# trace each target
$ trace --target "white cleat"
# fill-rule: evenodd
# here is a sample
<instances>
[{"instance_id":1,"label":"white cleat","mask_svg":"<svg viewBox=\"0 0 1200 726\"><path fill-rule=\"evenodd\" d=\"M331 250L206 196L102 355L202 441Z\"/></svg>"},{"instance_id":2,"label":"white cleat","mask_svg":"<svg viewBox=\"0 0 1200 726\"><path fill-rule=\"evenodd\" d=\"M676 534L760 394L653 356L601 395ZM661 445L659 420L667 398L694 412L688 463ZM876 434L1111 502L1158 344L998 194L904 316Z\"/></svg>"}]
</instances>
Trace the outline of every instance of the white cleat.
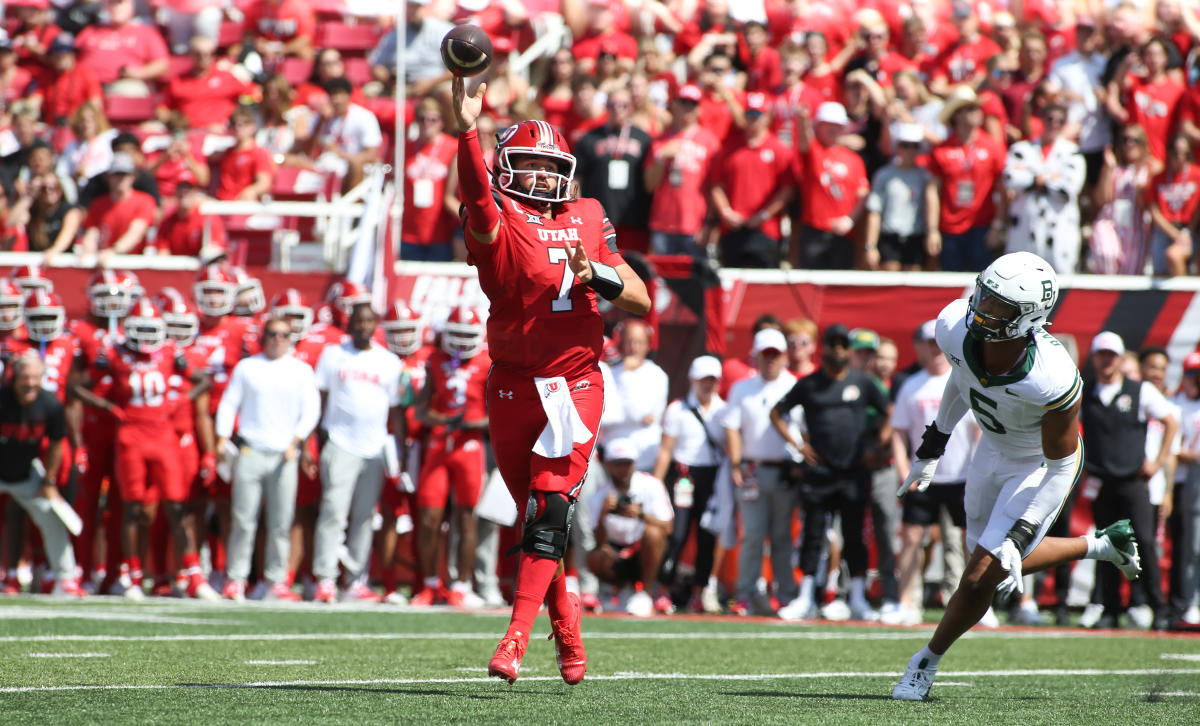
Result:
<instances>
[{"instance_id":1,"label":"white cleat","mask_svg":"<svg viewBox=\"0 0 1200 726\"><path fill-rule=\"evenodd\" d=\"M880 614L872 608L870 604L864 599L856 599L852 597L849 606L851 620L873 622L878 622L880 619Z\"/></svg>"},{"instance_id":2,"label":"white cleat","mask_svg":"<svg viewBox=\"0 0 1200 726\"><path fill-rule=\"evenodd\" d=\"M902 678L894 687L892 695L893 700L912 701L927 701L936 672L936 667L929 668L921 667L927 661L921 661L920 663L914 664L910 662Z\"/></svg>"},{"instance_id":3,"label":"white cleat","mask_svg":"<svg viewBox=\"0 0 1200 726\"><path fill-rule=\"evenodd\" d=\"M202 582L195 587L193 596L197 599L212 602L218 602L222 600L221 595L207 582Z\"/></svg>"},{"instance_id":4,"label":"white cleat","mask_svg":"<svg viewBox=\"0 0 1200 726\"><path fill-rule=\"evenodd\" d=\"M1152 608L1148 605L1140 605L1132 607L1127 610L1127 615L1137 629L1144 630L1148 630L1152 627L1154 619L1154 613Z\"/></svg>"},{"instance_id":5,"label":"white cleat","mask_svg":"<svg viewBox=\"0 0 1200 726\"><path fill-rule=\"evenodd\" d=\"M629 614L638 617L651 617L654 613L654 604L653 600L649 594L643 591L638 591L629 597L625 610Z\"/></svg>"},{"instance_id":6,"label":"white cleat","mask_svg":"<svg viewBox=\"0 0 1200 726\"><path fill-rule=\"evenodd\" d=\"M1192 625L1200 624L1200 606L1191 605L1182 617L1182 621L1187 624Z\"/></svg>"},{"instance_id":7,"label":"white cleat","mask_svg":"<svg viewBox=\"0 0 1200 726\"><path fill-rule=\"evenodd\" d=\"M804 599L798 596L779 610L777 615L784 620L800 620L813 619L817 617L818 611L814 600L810 598Z\"/></svg>"},{"instance_id":8,"label":"white cleat","mask_svg":"<svg viewBox=\"0 0 1200 726\"><path fill-rule=\"evenodd\" d=\"M146 595L141 585L132 584L123 590L123 597L128 600L135 602L145 601Z\"/></svg>"},{"instance_id":9,"label":"white cleat","mask_svg":"<svg viewBox=\"0 0 1200 726\"><path fill-rule=\"evenodd\" d=\"M821 608L820 612L822 619L833 621L845 621L851 618L851 610L844 600L839 599L835 599Z\"/></svg>"},{"instance_id":10,"label":"white cleat","mask_svg":"<svg viewBox=\"0 0 1200 726\"><path fill-rule=\"evenodd\" d=\"M1021 605L1013 616L1012 621L1015 624L1025 626L1041 626L1046 625L1046 620L1038 610L1036 605L1032 602Z\"/></svg>"},{"instance_id":11,"label":"white cleat","mask_svg":"<svg viewBox=\"0 0 1200 726\"><path fill-rule=\"evenodd\" d=\"M1085 608L1077 624L1081 627L1090 629L1095 627L1104 613L1104 609L1102 605L1094 603L1089 603Z\"/></svg>"},{"instance_id":12,"label":"white cleat","mask_svg":"<svg viewBox=\"0 0 1200 726\"><path fill-rule=\"evenodd\" d=\"M408 599L401 593L397 591L388 592L381 601L385 604L397 606L404 606L408 605Z\"/></svg>"},{"instance_id":13,"label":"white cleat","mask_svg":"<svg viewBox=\"0 0 1200 726\"><path fill-rule=\"evenodd\" d=\"M1000 625L998 618L995 613L993 608L989 607L978 623L979 626L989 628L998 628Z\"/></svg>"}]
</instances>

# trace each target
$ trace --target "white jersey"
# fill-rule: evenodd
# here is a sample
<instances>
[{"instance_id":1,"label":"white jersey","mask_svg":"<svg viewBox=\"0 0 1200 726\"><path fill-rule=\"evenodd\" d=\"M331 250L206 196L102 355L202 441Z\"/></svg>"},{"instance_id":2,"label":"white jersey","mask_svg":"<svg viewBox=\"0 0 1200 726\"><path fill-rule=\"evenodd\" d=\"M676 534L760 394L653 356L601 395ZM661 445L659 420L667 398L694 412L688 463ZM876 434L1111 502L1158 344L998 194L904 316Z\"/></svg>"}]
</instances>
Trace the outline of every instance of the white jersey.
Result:
<instances>
[{"instance_id":1,"label":"white jersey","mask_svg":"<svg viewBox=\"0 0 1200 726\"><path fill-rule=\"evenodd\" d=\"M891 419L892 428L906 432L909 441L910 451L914 452L920 447L925 428L935 420L946 384L952 372L935 376L924 370L920 370L904 381L897 393ZM957 424L952 432L943 454L938 460L938 465L932 480L933 484L965 482L976 441L975 422L972 413L968 412Z\"/></svg>"},{"instance_id":2,"label":"white jersey","mask_svg":"<svg viewBox=\"0 0 1200 726\"><path fill-rule=\"evenodd\" d=\"M664 483L648 473L635 471L632 476L627 493L632 501L641 506L644 515L662 521L673 521L674 513L670 498ZM606 517L604 523L608 539L611 544L624 547L640 542L645 532L646 525L642 520L610 513ZM604 474L603 483L593 494L590 501L594 528L598 526L605 499L609 496L615 496L619 498L621 494L613 484L609 476Z\"/></svg>"},{"instance_id":3,"label":"white jersey","mask_svg":"<svg viewBox=\"0 0 1200 726\"><path fill-rule=\"evenodd\" d=\"M401 404L401 392L404 385L404 368L399 358L375 342L366 350L358 350L348 341L342 344L326 346L319 360L315 373L318 388L328 394L322 424L332 442L343 449L364 459L382 456L387 437L389 409Z\"/></svg>"},{"instance_id":4,"label":"white jersey","mask_svg":"<svg viewBox=\"0 0 1200 726\"><path fill-rule=\"evenodd\" d=\"M1159 418L1150 418L1147 422L1145 453L1145 458L1150 461L1156 461L1162 446L1165 427ZM1161 505L1165 494L1166 482L1166 471L1161 468L1148 480L1147 485L1150 503L1155 506ZM1174 456L1180 452L1182 430L1179 430L1170 445L1170 451ZM1181 408L1175 403L1170 401L1164 402L1171 409L1171 413L1178 421L1182 414ZM1143 391L1150 384L1143 382Z\"/></svg>"},{"instance_id":5,"label":"white jersey","mask_svg":"<svg viewBox=\"0 0 1200 726\"><path fill-rule=\"evenodd\" d=\"M1064 347L1041 328L1034 329L1024 355L1009 373L990 376L983 368L979 345L967 332L968 301L960 298L946 306L937 318L936 341L952 365L951 379L974 413L983 435L998 452L1015 459L1042 458L1042 418L1046 413L1067 410L1081 399L1082 382L1078 369Z\"/></svg>"}]
</instances>

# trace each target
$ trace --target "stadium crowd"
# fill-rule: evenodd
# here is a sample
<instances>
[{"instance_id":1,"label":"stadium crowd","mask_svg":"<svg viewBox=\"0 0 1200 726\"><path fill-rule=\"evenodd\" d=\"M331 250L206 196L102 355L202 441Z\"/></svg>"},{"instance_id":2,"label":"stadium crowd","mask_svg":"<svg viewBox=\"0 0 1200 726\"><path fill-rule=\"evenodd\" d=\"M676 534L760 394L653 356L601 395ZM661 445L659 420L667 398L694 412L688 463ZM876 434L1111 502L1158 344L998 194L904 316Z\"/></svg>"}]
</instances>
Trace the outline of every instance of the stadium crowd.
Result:
<instances>
[{"instance_id":1,"label":"stadium crowd","mask_svg":"<svg viewBox=\"0 0 1200 726\"><path fill-rule=\"evenodd\" d=\"M0 449L18 446L43 445L45 491L38 498L14 493L30 473L0 471L6 501L3 592L107 593L139 600L150 594L211 599L348 600L471 608L504 604L509 573L500 554L500 528L515 523L518 514L491 462L485 387L491 363L483 320L463 307L430 328L399 299L379 317L366 287L339 280L315 306L289 288L267 297L259 281L224 261L203 266L191 290L145 291L133 272L99 269L88 283L89 316L69 322L50 277L34 266L0 277L0 391L31 375L66 410L57 429L4 428ZM687 611L919 624L923 607L947 600L963 568L964 480L981 428L999 425L980 407L953 431L932 488L896 499L913 453L936 411L951 367L933 339L933 320L913 331L917 362L898 371L896 344L870 330L766 316L755 321L752 350L745 359L699 356L688 367L689 393L668 402L669 376L654 361L651 327L636 317L618 323L604 349L605 403L596 458L578 499L566 564L588 610L620 609L639 616ZM1105 569L1059 567L1053 583L1031 581L1010 606L1014 623L1042 624L1041 604L1065 625L1072 582L1087 601L1080 623L1112 627L1124 614L1135 628L1198 622L1196 495L1200 471L1200 351L1187 356L1180 390L1165 391L1166 352L1159 347L1128 353L1118 335L1098 334L1084 363L1095 375L1082 385L1086 476L1058 520L1063 533L1092 525L1071 510L1087 506L1097 526L1127 515L1134 520L1146 573L1125 594ZM68 544L72 517L30 508L65 498L79 515ZM1160 553L1169 561L1169 593L1157 565Z\"/></svg>"},{"instance_id":2,"label":"stadium crowd","mask_svg":"<svg viewBox=\"0 0 1200 726\"><path fill-rule=\"evenodd\" d=\"M248 0L18 0L6 3L0 47L0 189L0 249L44 251L47 262L66 250L104 257L115 252L197 255L205 236L197 204L207 195L222 200L264 200L353 187L373 164L390 159L399 126L405 146L405 205L401 257L416 260L462 259L448 74L436 48L452 23L474 22L490 34L496 58L487 71L482 140L488 141L513 122L536 117L563 131L578 159L573 174L582 195L602 201L626 251L701 255L720 265L746 267L976 271L999 252L1027 249L1053 261L1058 272L1184 275L1194 271L1193 233L1200 196L1193 146L1200 140L1195 49L1200 29L1194 0L1144 2L809 0L409 0L405 4L404 107L395 104L397 37L394 18L352 18L340 1ZM211 247L253 240L246 218L211 218Z\"/></svg>"}]
</instances>

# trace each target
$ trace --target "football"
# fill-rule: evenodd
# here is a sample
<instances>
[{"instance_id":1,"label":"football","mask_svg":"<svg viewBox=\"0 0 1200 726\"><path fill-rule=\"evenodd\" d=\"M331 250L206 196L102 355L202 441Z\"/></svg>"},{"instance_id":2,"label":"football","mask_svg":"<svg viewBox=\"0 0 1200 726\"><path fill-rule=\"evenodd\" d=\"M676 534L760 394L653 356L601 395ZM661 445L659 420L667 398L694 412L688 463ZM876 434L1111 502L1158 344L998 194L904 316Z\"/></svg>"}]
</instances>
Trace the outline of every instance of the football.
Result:
<instances>
[{"instance_id":1,"label":"football","mask_svg":"<svg viewBox=\"0 0 1200 726\"><path fill-rule=\"evenodd\" d=\"M478 26L467 24L457 26L447 33L442 40L440 49L444 64L455 76L468 77L478 75L487 69L493 56L493 46L487 34Z\"/></svg>"}]
</instances>

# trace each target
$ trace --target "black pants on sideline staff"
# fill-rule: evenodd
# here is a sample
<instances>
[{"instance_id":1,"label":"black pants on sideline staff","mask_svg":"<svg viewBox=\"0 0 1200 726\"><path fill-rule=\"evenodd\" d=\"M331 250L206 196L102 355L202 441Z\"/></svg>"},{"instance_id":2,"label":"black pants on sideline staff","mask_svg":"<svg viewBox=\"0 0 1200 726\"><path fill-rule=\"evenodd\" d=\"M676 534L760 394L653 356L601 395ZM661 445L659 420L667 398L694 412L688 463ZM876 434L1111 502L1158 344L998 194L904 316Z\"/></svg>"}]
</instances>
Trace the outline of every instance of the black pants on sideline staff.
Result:
<instances>
[{"instance_id":1,"label":"black pants on sideline staff","mask_svg":"<svg viewBox=\"0 0 1200 726\"><path fill-rule=\"evenodd\" d=\"M1130 479L1103 481L1093 507L1094 520L1098 529L1105 527L1122 518L1130 518L1140 554L1142 572L1139 579L1144 583L1147 604L1153 609L1156 615L1165 615L1165 602L1161 587L1161 574L1155 541L1156 523L1145 480L1139 477ZM1120 588L1121 576L1115 565L1107 562L1098 562L1100 594L1107 615L1116 615L1122 612L1120 600Z\"/></svg>"},{"instance_id":2,"label":"black pants on sideline staff","mask_svg":"<svg viewBox=\"0 0 1200 726\"><path fill-rule=\"evenodd\" d=\"M692 506L688 508L676 508L673 531L670 537L662 571L662 582L676 585L678 562L693 527L696 527L696 557L692 584L702 586L706 584L712 572L715 543L715 535L699 525L713 495L718 466L688 466L688 476L694 488ZM673 464L667 476L673 503L675 500L675 484L678 479L678 469Z\"/></svg>"},{"instance_id":3,"label":"black pants on sideline staff","mask_svg":"<svg viewBox=\"0 0 1200 726\"><path fill-rule=\"evenodd\" d=\"M843 557L852 576L864 575L867 568L867 548L863 538L863 523L868 499L869 475L865 472L822 472L806 466L798 492L803 508L803 527L800 554L800 568L805 575L815 575L820 564L822 545L824 540L827 515L840 514L843 542Z\"/></svg>"},{"instance_id":4,"label":"black pants on sideline staff","mask_svg":"<svg viewBox=\"0 0 1200 726\"><path fill-rule=\"evenodd\" d=\"M1200 466L1189 466L1189 475L1186 481L1176 484L1173 496L1173 510L1167 521L1167 527L1172 546L1172 553L1170 575L1169 613L1172 620L1180 619L1189 607L1192 596L1196 593L1198 581L1197 568L1200 563L1195 561L1193 548L1196 538L1194 512L1198 504L1197 497L1200 493Z\"/></svg>"}]
</instances>

